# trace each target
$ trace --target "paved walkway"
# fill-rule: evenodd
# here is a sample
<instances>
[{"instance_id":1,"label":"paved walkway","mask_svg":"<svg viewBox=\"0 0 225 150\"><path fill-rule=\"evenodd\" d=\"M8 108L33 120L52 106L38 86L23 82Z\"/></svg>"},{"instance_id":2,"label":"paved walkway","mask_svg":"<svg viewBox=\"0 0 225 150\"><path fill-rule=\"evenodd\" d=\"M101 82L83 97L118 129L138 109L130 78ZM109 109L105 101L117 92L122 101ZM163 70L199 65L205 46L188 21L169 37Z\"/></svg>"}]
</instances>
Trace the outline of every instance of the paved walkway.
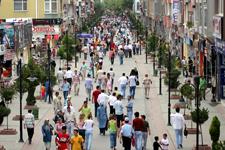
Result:
<instances>
[{"instance_id":1,"label":"paved walkway","mask_svg":"<svg viewBox=\"0 0 225 150\"><path fill-rule=\"evenodd\" d=\"M161 139L163 133L168 133L170 144L170 150L175 150L175 144L174 146L175 137L174 132L172 128L167 126L167 109L168 111L167 102L168 97L167 92L167 87L163 85L163 95L158 95L159 80L158 77L153 77L152 67L152 63L145 64L145 56L143 55L139 56L139 55L132 58L127 58L124 65L119 65L119 61L116 57L115 63L113 67L116 74L115 84L118 85L117 81L124 71L127 75L131 72L129 71L136 66L138 68L140 76L140 84L145 74L146 73L150 74L153 82L151 89L151 95L150 100L145 101L142 86L137 88L137 93L136 98L134 102L134 112L138 111L142 114L146 114L147 118L150 123L152 135L149 139L148 144L148 149L151 150L152 148L153 137L157 135ZM7 150L13 150L17 149L26 150L30 149L35 150L44 150L44 145L42 140L41 127L43 122L46 118L53 119L53 106L38 100L37 105L40 109L39 114L39 120L36 121L36 125L35 132L32 145L27 145L27 135L24 129L24 137L25 143L18 143L19 133L17 135L0 135L0 145L4 145ZM225 131L225 110L223 104L220 103L216 104L212 104L210 101L210 95L208 95L207 100L202 102L202 106L208 108L210 113L210 117L208 121L202 126L203 131L204 143L210 145L211 143L209 132L209 127L213 116L217 115L221 122L221 131ZM94 134L92 146L92 150L104 150L109 149L109 137L107 133L106 136L99 136L98 125L96 118L95 120ZM12 117L17 114L19 114L19 102L17 97L9 106L12 111L9 117L9 127L14 128L19 132L19 121L12 121ZM80 107L85 99L86 95L83 82L82 81L80 95L75 97L76 96L72 95L72 102L75 109L78 118L79 113L77 112L79 107ZM188 137L184 139L184 145L183 143L184 150L191 150L195 142L195 135L188 135ZM104 59L104 65L103 67L105 71L108 71L111 66L110 65L107 56ZM0 129L6 128L6 117L4 122ZM118 140L118 150L122 150L122 147ZM221 140L225 140L225 134L221 134ZM173 106L178 100L171 100ZM191 121L187 121L188 127L191 127ZM52 149L56 149L53 141L52 143ZM23 103L25 104L26 95L24 95ZM123 100L124 107L128 101ZM92 109L93 111L93 105L89 104ZM22 111L25 115L26 110ZM57 66L60 64L57 60ZM171 108L172 112L175 111ZM193 122L193 128L195 125ZM78 64L79 69L80 64Z\"/></svg>"}]
</instances>

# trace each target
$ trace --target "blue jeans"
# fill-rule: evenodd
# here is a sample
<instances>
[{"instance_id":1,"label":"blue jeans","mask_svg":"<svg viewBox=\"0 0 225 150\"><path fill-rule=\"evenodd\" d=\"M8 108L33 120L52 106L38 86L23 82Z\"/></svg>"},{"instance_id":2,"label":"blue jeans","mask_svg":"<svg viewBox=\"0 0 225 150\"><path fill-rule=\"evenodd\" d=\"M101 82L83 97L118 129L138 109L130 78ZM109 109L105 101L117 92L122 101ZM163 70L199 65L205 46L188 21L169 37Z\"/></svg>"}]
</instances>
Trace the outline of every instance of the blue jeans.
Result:
<instances>
[{"instance_id":1,"label":"blue jeans","mask_svg":"<svg viewBox=\"0 0 225 150\"><path fill-rule=\"evenodd\" d=\"M121 95L125 98L126 90L126 84L121 84L120 87L120 91Z\"/></svg>"},{"instance_id":2,"label":"blue jeans","mask_svg":"<svg viewBox=\"0 0 225 150\"><path fill-rule=\"evenodd\" d=\"M119 56L120 64L121 66L123 63L123 56Z\"/></svg>"},{"instance_id":3,"label":"blue jeans","mask_svg":"<svg viewBox=\"0 0 225 150\"><path fill-rule=\"evenodd\" d=\"M183 137L183 129L175 129L176 143L177 148L179 148L180 144L182 145Z\"/></svg>"},{"instance_id":4,"label":"blue jeans","mask_svg":"<svg viewBox=\"0 0 225 150\"><path fill-rule=\"evenodd\" d=\"M111 134L110 132L110 148L112 149L116 147L116 142L117 136L116 132L112 132Z\"/></svg>"},{"instance_id":5,"label":"blue jeans","mask_svg":"<svg viewBox=\"0 0 225 150\"><path fill-rule=\"evenodd\" d=\"M92 89L86 88L87 95L89 102L91 99L91 93Z\"/></svg>"},{"instance_id":6,"label":"blue jeans","mask_svg":"<svg viewBox=\"0 0 225 150\"><path fill-rule=\"evenodd\" d=\"M67 97L69 92L67 91L63 91L64 101L64 106L68 105L67 104Z\"/></svg>"},{"instance_id":7,"label":"blue jeans","mask_svg":"<svg viewBox=\"0 0 225 150\"><path fill-rule=\"evenodd\" d=\"M73 134L74 126L74 122L68 121L70 122L66 122L67 131L70 136L70 138Z\"/></svg>"},{"instance_id":8,"label":"blue jeans","mask_svg":"<svg viewBox=\"0 0 225 150\"><path fill-rule=\"evenodd\" d=\"M129 118L129 122L132 123L132 121L133 111L127 111L127 117Z\"/></svg>"},{"instance_id":9,"label":"blue jeans","mask_svg":"<svg viewBox=\"0 0 225 150\"><path fill-rule=\"evenodd\" d=\"M85 150L91 150L91 146L93 134L92 131L90 131L86 130L85 135Z\"/></svg>"},{"instance_id":10,"label":"blue jeans","mask_svg":"<svg viewBox=\"0 0 225 150\"><path fill-rule=\"evenodd\" d=\"M135 131L135 135L134 133L135 137L135 149L138 150L142 150L142 131Z\"/></svg>"},{"instance_id":11,"label":"blue jeans","mask_svg":"<svg viewBox=\"0 0 225 150\"><path fill-rule=\"evenodd\" d=\"M136 89L136 86L131 86L130 89L130 96L134 98Z\"/></svg>"}]
</instances>

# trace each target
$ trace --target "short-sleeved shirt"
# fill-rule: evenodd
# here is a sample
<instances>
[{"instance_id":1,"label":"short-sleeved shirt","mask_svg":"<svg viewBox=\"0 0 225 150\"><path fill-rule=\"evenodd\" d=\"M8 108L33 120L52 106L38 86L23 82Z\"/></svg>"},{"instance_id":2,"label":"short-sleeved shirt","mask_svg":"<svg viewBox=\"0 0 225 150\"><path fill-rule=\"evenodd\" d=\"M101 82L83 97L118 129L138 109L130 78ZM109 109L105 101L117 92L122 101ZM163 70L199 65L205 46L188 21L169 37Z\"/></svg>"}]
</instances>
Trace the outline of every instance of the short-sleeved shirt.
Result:
<instances>
[{"instance_id":1,"label":"short-sleeved shirt","mask_svg":"<svg viewBox=\"0 0 225 150\"><path fill-rule=\"evenodd\" d=\"M155 141L153 144L153 150L159 150L160 146L160 144L159 143Z\"/></svg>"},{"instance_id":2,"label":"short-sleeved shirt","mask_svg":"<svg viewBox=\"0 0 225 150\"><path fill-rule=\"evenodd\" d=\"M82 150L82 146L81 146L84 141L85 140L81 137L83 136L78 135L76 136L72 136L71 138L72 150Z\"/></svg>"},{"instance_id":3,"label":"short-sleeved shirt","mask_svg":"<svg viewBox=\"0 0 225 150\"><path fill-rule=\"evenodd\" d=\"M97 103L98 96L102 93L101 92L100 90L94 90L92 94L94 102L95 103Z\"/></svg>"},{"instance_id":4,"label":"short-sleeved shirt","mask_svg":"<svg viewBox=\"0 0 225 150\"><path fill-rule=\"evenodd\" d=\"M149 124L145 119L144 122L144 126L142 131L144 132L148 132Z\"/></svg>"},{"instance_id":5,"label":"short-sleeved shirt","mask_svg":"<svg viewBox=\"0 0 225 150\"><path fill-rule=\"evenodd\" d=\"M116 131L116 125L117 127L116 122L115 120L110 120L109 123L109 132L111 133L115 133Z\"/></svg>"},{"instance_id":6,"label":"short-sleeved shirt","mask_svg":"<svg viewBox=\"0 0 225 150\"><path fill-rule=\"evenodd\" d=\"M85 83L85 88L90 89L94 88L93 87L93 80L90 78L86 78Z\"/></svg>"},{"instance_id":7,"label":"short-sleeved shirt","mask_svg":"<svg viewBox=\"0 0 225 150\"><path fill-rule=\"evenodd\" d=\"M133 125L134 131L142 131L144 126L144 121L140 118L135 118L133 121Z\"/></svg>"},{"instance_id":8,"label":"short-sleeved shirt","mask_svg":"<svg viewBox=\"0 0 225 150\"><path fill-rule=\"evenodd\" d=\"M145 87L150 87L151 81L152 80L148 78L144 78L143 83L144 87L147 88Z\"/></svg>"},{"instance_id":9,"label":"short-sleeved shirt","mask_svg":"<svg viewBox=\"0 0 225 150\"><path fill-rule=\"evenodd\" d=\"M87 119L89 114L91 113L91 111L90 107L85 108L84 106L81 110L82 114L83 114L85 115L85 119Z\"/></svg>"},{"instance_id":10,"label":"short-sleeved shirt","mask_svg":"<svg viewBox=\"0 0 225 150\"><path fill-rule=\"evenodd\" d=\"M130 87L136 86L136 76L133 75L129 77L129 83Z\"/></svg>"}]
</instances>

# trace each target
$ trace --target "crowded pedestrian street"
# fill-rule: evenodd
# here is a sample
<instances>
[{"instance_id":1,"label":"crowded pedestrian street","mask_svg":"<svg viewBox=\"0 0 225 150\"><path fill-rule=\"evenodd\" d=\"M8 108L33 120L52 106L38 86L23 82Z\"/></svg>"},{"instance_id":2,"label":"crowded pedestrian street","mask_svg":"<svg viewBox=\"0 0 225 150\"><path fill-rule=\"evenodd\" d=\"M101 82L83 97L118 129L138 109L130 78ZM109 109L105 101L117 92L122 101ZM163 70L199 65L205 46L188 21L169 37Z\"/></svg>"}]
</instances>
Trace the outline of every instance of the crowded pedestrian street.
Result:
<instances>
[{"instance_id":1,"label":"crowded pedestrian street","mask_svg":"<svg viewBox=\"0 0 225 150\"><path fill-rule=\"evenodd\" d=\"M1 99L0 106L0 150L144 150L224 150L225 142L225 105L222 88L217 87L223 84L223 77L219 76L225 73L223 67L219 72L217 64L222 62L222 56L217 58L216 63L207 61L207 49L210 39L206 40L204 44L198 44L196 39L189 41L190 52L187 52L188 42L183 42L186 46L181 46L180 38L177 31L172 30L177 22L177 16L173 25L168 25L168 20L158 24L156 18L154 27L149 26L144 16L135 14L137 10L145 6L142 2L116 1L102 1L96 2L91 0L87 2L79 1L76 6L76 0L66 3L58 8L58 1L50 0L45 3L45 15L55 14L53 8L64 9L63 19L38 19L38 7L36 6L36 19L27 18L15 19L1 19L1 9L0 13L0 44L2 51L7 50L4 54L3 61L0 54L0 95ZM203 57L201 52L194 54L197 46L204 51ZM175 0L173 10L179 12ZM192 38L203 38L195 33ZM22 1L24 10L28 2ZM14 2L14 9L20 9ZM191 32L185 35L187 39ZM152 0L146 4L151 5ZM88 5L85 10L84 5ZM191 29L190 21L188 25ZM23 48L26 44L30 45Z\"/></svg>"}]
</instances>

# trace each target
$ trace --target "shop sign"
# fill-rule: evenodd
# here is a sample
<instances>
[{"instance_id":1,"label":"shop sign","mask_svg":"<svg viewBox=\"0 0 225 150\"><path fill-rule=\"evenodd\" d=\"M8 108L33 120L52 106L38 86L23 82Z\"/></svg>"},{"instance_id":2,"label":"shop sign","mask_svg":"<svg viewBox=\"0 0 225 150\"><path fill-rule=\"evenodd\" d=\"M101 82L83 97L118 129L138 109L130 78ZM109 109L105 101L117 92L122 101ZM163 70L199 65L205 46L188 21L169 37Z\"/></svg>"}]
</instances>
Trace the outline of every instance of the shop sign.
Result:
<instances>
[{"instance_id":1,"label":"shop sign","mask_svg":"<svg viewBox=\"0 0 225 150\"><path fill-rule=\"evenodd\" d=\"M222 36L223 25L223 21L222 23L223 17L221 16L213 16L213 36L219 39L220 39L224 38Z\"/></svg>"},{"instance_id":2,"label":"shop sign","mask_svg":"<svg viewBox=\"0 0 225 150\"><path fill-rule=\"evenodd\" d=\"M0 24L0 35L2 39L3 37L4 41L0 41L1 42L0 44L4 44L7 49L14 49L14 28L13 24L9 23L4 23ZM2 43L3 42L5 43Z\"/></svg>"},{"instance_id":3,"label":"shop sign","mask_svg":"<svg viewBox=\"0 0 225 150\"><path fill-rule=\"evenodd\" d=\"M32 23L32 18L10 18L6 19L6 22L13 23Z\"/></svg>"},{"instance_id":4,"label":"shop sign","mask_svg":"<svg viewBox=\"0 0 225 150\"><path fill-rule=\"evenodd\" d=\"M173 4L172 9L172 20L173 24L178 24L179 22L180 8L180 0L173 0L173 2L172 6Z\"/></svg>"},{"instance_id":5,"label":"shop sign","mask_svg":"<svg viewBox=\"0 0 225 150\"><path fill-rule=\"evenodd\" d=\"M43 39L41 38L45 38L45 35L60 35L60 27L57 25L52 26L46 25L39 25L37 26L33 26L32 28L33 36L32 38L34 42L35 40L36 42L37 38Z\"/></svg>"}]
</instances>

